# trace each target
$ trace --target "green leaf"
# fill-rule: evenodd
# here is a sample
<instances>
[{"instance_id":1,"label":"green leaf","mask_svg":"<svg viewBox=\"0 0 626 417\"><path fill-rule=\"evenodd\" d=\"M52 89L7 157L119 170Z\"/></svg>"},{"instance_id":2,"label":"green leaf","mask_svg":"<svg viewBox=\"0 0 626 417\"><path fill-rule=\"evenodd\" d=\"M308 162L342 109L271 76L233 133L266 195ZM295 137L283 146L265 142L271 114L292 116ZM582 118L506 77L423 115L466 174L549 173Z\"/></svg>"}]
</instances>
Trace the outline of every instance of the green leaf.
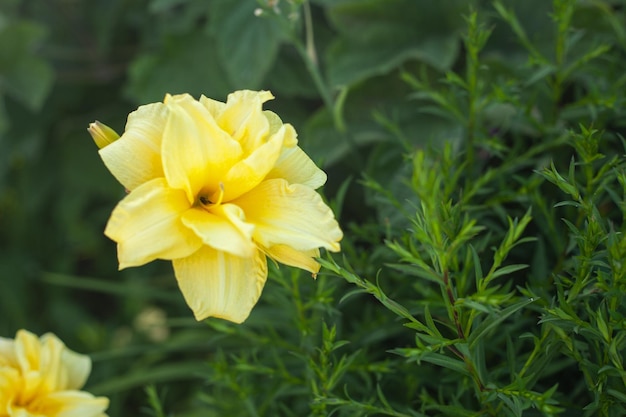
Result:
<instances>
[{"instance_id":1,"label":"green leaf","mask_svg":"<svg viewBox=\"0 0 626 417\"><path fill-rule=\"evenodd\" d=\"M385 74L411 58L425 62L442 71L449 69L457 57L459 46L457 30L463 25L460 12L462 3L457 1L435 2L417 2L413 0L353 0L341 2L330 8L328 14L334 26L341 34L329 48L328 59L328 79L333 86L352 85L376 75Z\"/></svg>"},{"instance_id":2,"label":"green leaf","mask_svg":"<svg viewBox=\"0 0 626 417\"><path fill-rule=\"evenodd\" d=\"M480 259L473 245L469 244L469 249L471 252L472 260L474 267L475 279L476 285L478 288L478 284L483 278L483 272Z\"/></svg>"},{"instance_id":3,"label":"green leaf","mask_svg":"<svg viewBox=\"0 0 626 417\"><path fill-rule=\"evenodd\" d=\"M44 38L46 32L43 27L37 24L26 22L18 22L9 24L0 29L0 90L5 92L32 110L37 110L41 108L53 85L54 75L51 67L47 62L36 55L35 50Z\"/></svg>"},{"instance_id":4,"label":"green leaf","mask_svg":"<svg viewBox=\"0 0 626 417\"><path fill-rule=\"evenodd\" d=\"M626 394L623 393L623 392L613 389L609 388L608 390L607 388L607 393L623 403L626 404Z\"/></svg>"},{"instance_id":5,"label":"green leaf","mask_svg":"<svg viewBox=\"0 0 626 417\"><path fill-rule=\"evenodd\" d=\"M437 35L446 34L459 29L463 26L462 12L465 8L465 2L458 0L449 0L441 2L417 2L413 0L345 0L334 3L328 10L328 16L335 29L343 35L349 38L366 42L381 39L389 40L406 38L412 34L432 34Z\"/></svg>"},{"instance_id":6,"label":"green leaf","mask_svg":"<svg viewBox=\"0 0 626 417\"><path fill-rule=\"evenodd\" d=\"M6 21L0 28L0 74L13 65L15 61L19 60L25 56L32 55L33 51L41 42L45 38L46 32L43 26L35 23L24 21Z\"/></svg>"},{"instance_id":7,"label":"green leaf","mask_svg":"<svg viewBox=\"0 0 626 417\"><path fill-rule=\"evenodd\" d=\"M313 114L299 132L302 139L302 146L315 162L321 161L327 167L344 160L354 161L355 148L395 140L388 130L373 121L372 114L382 108L386 109L384 116L389 116L389 122L399 127L410 143L421 147L427 144L439 146L446 141L455 142L462 138L462 128L460 124L447 118L423 114L421 107L405 100L404 84L397 76L395 72L387 76L375 78L375 82L361 84L350 91L345 104L345 120L351 135L346 137L335 129L333 117L325 108Z\"/></svg>"},{"instance_id":8,"label":"green leaf","mask_svg":"<svg viewBox=\"0 0 626 417\"><path fill-rule=\"evenodd\" d=\"M183 5L191 0L151 0L149 7L150 12L158 12L169 11L175 7Z\"/></svg>"},{"instance_id":9,"label":"green leaf","mask_svg":"<svg viewBox=\"0 0 626 417\"><path fill-rule=\"evenodd\" d=\"M452 65L458 53L458 42L455 36L450 36L427 39L417 43L414 38L386 43L382 41L372 44L366 44L361 42L344 39L339 39L329 48L328 61L329 68L328 75L330 84L334 86L352 85L374 76L386 74L410 59L425 62L440 70L446 70Z\"/></svg>"},{"instance_id":10,"label":"green leaf","mask_svg":"<svg viewBox=\"0 0 626 417\"><path fill-rule=\"evenodd\" d=\"M425 305L424 310L424 312L426 324L432 333L433 334L441 338L442 336L437 327L433 319L429 309L428 305Z\"/></svg>"},{"instance_id":11,"label":"green leaf","mask_svg":"<svg viewBox=\"0 0 626 417\"><path fill-rule=\"evenodd\" d=\"M508 265L498 269L491 275L491 279L494 279L501 276L505 276L513 273L520 270L524 269L528 267L528 265L524 264L516 264L512 265Z\"/></svg>"},{"instance_id":12,"label":"green leaf","mask_svg":"<svg viewBox=\"0 0 626 417\"><path fill-rule=\"evenodd\" d=\"M312 116L307 122L304 127L302 137L303 148L315 162L319 162L326 166L330 166L338 162L345 157L348 157L353 150L355 144L361 146L381 141L384 137L381 133L376 131L364 132L354 136L351 141L336 130L332 116L325 107Z\"/></svg>"},{"instance_id":13,"label":"green leaf","mask_svg":"<svg viewBox=\"0 0 626 417\"><path fill-rule=\"evenodd\" d=\"M468 342L470 349L483 335L492 330L513 314L536 300L532 299L527 299L521 301L506 308L501 311L486 318L482 323L472 330L470 335L468 337Z\"/></svg>"},{"instance_id":14,"label":"green leaf","mask_svg":"<svg viewBox=\"0 0 626 417\"><path fill-rule=\"evenodd\" d=\"M266 78L266 82L269 89L273 92L275 96L290 97L294 96L310 98L318 98L319 94L299 54L292 48L283 47L280 50Z\"/></svg>"},{"instance_id":15,"label":"green leaf","mask_svg":"<svg viewBox=\"0 0 626 417\"><path fill-rule=\"evenodd\" d=\"M105 280L83 276L75 276L64 274L46 272L42 274L42 281L48 283L56 285L108 294L113 294L128 297L145 297L167 302L179 302L180 298L176 293L150 288L144 288L140 286L133 286L126 283L120 283L109 280Z\"/></svg>"},{"instance_id":16,"label":"green leaf","mask_svg":"<svg viewBox=\"0 0 626 417\"><path fill-rule=\"evenodd\" d=\"M2 74L4 87L10 95L21 102L31 110L40 110L52 87L54 79L54 75L52 69L45 61L32 57L25 57L16 62L10 72Z\"/></svg>"},{"instance_id":17,"label":"green leaf","mask_svg":"<svg viewBox=\"0 0 626 417\"><path fill-rule=\"evenodd\" d=\"M213 40L207 35L195 33L187 36L169 38L162 50L154 53L140 55L130 66L129 75L130 80L126 92L129 97L139 103L162 101L166 93L174 94L187 93L197 96L204 94L212 98L223 100L232 89L224 71L215 58L216 52Z\"/></svg>"},{"instance_id":18,"label":"green leaf","mask_svg":"<svg viewBox=\"0 0 626 417\"><path fill-rule=\"evenodd\" d=\"M203 378L202 369L206 367L205 361L188 361L184 362L173 362L148 368L142 368L130 373L124 374L93 386L89 387L89 391L96 395L107 395L128 390L135 387L140 387L150 383L169 381L192 380L197 380Z\"/></svg>"},{"instance_id":19,"label":"green leaf","mask_svg":"<svg viewBox=\"0 0 626 417\"><path fill-rule=\"evenodd\" d=\"M5 132L9 125L9 119L7 113L6 115L6 110L4 101L0 99L0 155L2 155L0 158L0 177L5 172L6 166L7 162L6 162L5 158L8 158L8 151L3 149L5 145L3 142L3 138L2 134Z\"/></svg>"},{"instance_id":20,"label":"green leaf","mask_svg":"<svg viewBox=\"0 0 626 417\"><path fill-rule=\"evenodd\" d=\"M232 1L228 0L214 0L212 4L211 25L212 33L216 40L218 58L226 70L228 78L236 89L258 89L275 60L280 43L285 36L278 21L280 17L268 15L256 16L254 12L258 5L257 1L251 0Z\"/></svg>"},{"instance_id":21,"label":"green leaf","mask_svg":"<svg viewBox=\"0 0 626 417\"><path fill-rule=\"evenodd\" d=\"M449 369L462 375L471 376L464 362L458 359L452 358L440 353L432 352L414 348L401 348L390 351L407 358L415 360L419 363L423 361L445 368Z\"/></svg>"}]
</instances>

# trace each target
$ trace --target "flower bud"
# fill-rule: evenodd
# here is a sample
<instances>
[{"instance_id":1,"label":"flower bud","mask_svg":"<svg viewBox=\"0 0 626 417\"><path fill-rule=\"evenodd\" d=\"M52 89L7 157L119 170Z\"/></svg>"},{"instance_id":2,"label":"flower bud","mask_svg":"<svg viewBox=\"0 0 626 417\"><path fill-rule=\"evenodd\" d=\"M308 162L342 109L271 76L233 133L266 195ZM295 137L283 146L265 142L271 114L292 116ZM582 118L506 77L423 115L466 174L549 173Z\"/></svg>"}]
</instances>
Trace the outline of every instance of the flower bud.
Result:
<instances>
[{"instance_id":1,"label":"flower bud","mask_svg":"<svg viewBox=\"0 0 626 417\"><path fill-rule=\"evenodd\" d=\"M88 131L92 137L99 149L101 149L119 139L120 135L118 134L112 129L106 125L98 121L89 124Z\"/></svg>"}]
</instances>

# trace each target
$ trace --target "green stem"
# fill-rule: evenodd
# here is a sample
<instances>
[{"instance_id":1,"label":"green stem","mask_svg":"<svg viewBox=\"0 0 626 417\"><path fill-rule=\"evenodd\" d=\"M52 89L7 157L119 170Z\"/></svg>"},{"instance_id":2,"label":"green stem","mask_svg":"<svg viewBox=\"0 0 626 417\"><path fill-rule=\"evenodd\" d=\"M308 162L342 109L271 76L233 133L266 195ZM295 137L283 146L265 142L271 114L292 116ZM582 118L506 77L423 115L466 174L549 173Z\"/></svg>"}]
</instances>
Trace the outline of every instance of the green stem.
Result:
<instances>
[{"instance_id":1,"label":"green stem","mask_svg":"<svg viewBox=\"0 0 626 417\"><path fill-rule=\"evenodd\" d=\"M292 43L300 55L326 108L332 117L334 126L337 131L341 133L352 149L354 158L348 161L349 164L353 164L357 170L362 170L365 164L363 158L358 151L358 145L349 131L343 118L343 105L348 92L348 88L342 88L335 100L331 89L325 80L320 69L314 38L313 24L310 5L308 1L303 1L303 8L304 25L305 35L305 40L304 45L299 37L294 34L291 38Z\"/></svg>"},{"instance_id":2,"label":"green stem","mask_svg":"<svg viewBox=\"0 0 626 417\"><path fill-rule=\"evenodd\" d=\"M306 49L307 55L313 64L317 67L318 65L318 61L315 44L311 12L309 3L305 2L303 5L303 11L305 23L305 31Z\"/></svg>"},{"instance_id":3,"label":"green stem","mask_svg":"<svg viewBox=\"0 0 626 417\"><path fill-rule=\"evenodd\" d=\"M475 140L476 118L476 105L477 83L477 72L478 58L472 53L470 53L468 59L468 81L468 106L467 139L467 166L471 174L475 172Z\"/></svg>"},{"instance_id":4,"label":"green stem","mask_svg":"<svg viewBox=\"0 0 626 417\"><path fill-rule=\"evenodd\" d=\"M461 324L458 312L455 306L455 297L449 278L448 270L445 270L442 279L444 284L446 295L446 304L448 308L450 317L454 322L457 332L457 336L459 340L466 340L465 334ZM454 346L447 346L451 351L464 362L479 392L485 391L485 387L471 359L464 354Z\"/></svg>"},{"instance_id":5,"label":"green stem","mask_svg":"<svg viewBox=\"0 0 626 417\"><path fill-rule=\"evenodd\" d=\"M449 309L449 313L450 317L453 321L457 330L457 337L461 340L465 340L465 335L462 327L460 322L458 312L455 306L455 299L452 287L449 280L448 272L446 269L443 274L443 281L445 288L446 292L447 304Z\"/></svg>"},{"instance_id":6,"label":"green stem","mask_svg":"<svg viewBox=\"0 0 626 417\"><path fill-rule=\"evenodd\" d=\"M323 79L319 66L314 39L313 25L312 21L310 5L308 1L303 2L303 9L305 32L305 46L296 35L293 38L293 43L304 61L307 69L312 78L315 85L325 105L330 112L333 113L334 104L331 93Z\"/></svg>"},{"instance_id":7,"label":"green stem","mask_svg":"<svg viewBox=\"0 0 626 417\"><path fill-rule=\"evenodd\" d=\"M555 64L556 70L552 80L553 122L556 123L559 111L559 105L563 91L564 76L563 69L563 65L566 55L566 47L567 33L569 29L573 11L573 4L571 0L554 0L553 5L555 18L557 26L557 30L555 46Z\"/></svg>"},{"instance_id":8,"label":"green stem","mask_svg":"<svg viewBox=\"0 0 626 417\"><path fill-rule=\"evenodd\" d=\"M535 346L533 350L527 359L523 367L519 373L519 379L521 380L537 356L538 355L543 352L543 344L547 337L550 332L550 328L548 328L544 333L539 341Z\"/></svg>"}]
</instances>

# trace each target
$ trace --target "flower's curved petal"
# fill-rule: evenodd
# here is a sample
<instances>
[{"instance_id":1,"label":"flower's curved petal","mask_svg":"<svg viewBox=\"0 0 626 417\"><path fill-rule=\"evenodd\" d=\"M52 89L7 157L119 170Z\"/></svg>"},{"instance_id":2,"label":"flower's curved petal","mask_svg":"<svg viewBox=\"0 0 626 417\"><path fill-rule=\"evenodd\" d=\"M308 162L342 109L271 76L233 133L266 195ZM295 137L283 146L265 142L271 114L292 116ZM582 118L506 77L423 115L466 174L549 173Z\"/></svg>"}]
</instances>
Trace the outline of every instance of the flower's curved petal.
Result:
<instances>
[{"instance_id":1,"label":"flower's curved petal","mask_svg":"<svg viewBox=\"0 0 626 417\"><path fill-rule=\"evenodd\" d=\"M20 385L21 375L18 369L10 366L0 366L0 415L5 416L10 415L9 412L11 406L17 394L16 392Z\"/></svg>"},{"instance_id":2,"label":"flower's curved petal","mask_svg":"<svg viewBox=\"0 0 626 417\"><path fill-rule=\"evenodd\" d=\"M5 365L9 366L13 366L16 362L15 347L15 340L8 338L0 337L0 368Z\"/></svg>"},{"instance_id":3,"label":"flower's curved petal","mask_svg":"<svg viewBox=\"0 0 626 417\"><path fill-rule=\"evenodd\" d=\"M265 143L251 153L249 156L235 164L228 172L223 180L223 197L224 201L229 201L247 192L258 185L266 176L274 166L280 154L284 139L285 129L281 129ZM217 199L217 195L213 195L211 199Z\"/></svg>"},{"instance_id":4,"label":"flower's curved petal","mask_svg":"<svg viewBox=\"0 0 626 417\"><path fill-rule=\"evenodd\" d=\"M284 124L281 118L277 114L273 112L268 110L264 110L263 113L266 117L268 119L270 128L269 133L270 136L275 134L281 127L285 126L290 130L286 133L283 146L287 147L291 147L296 146L298 142L297 138L297 134L295 130L291 124Z\"/></svg>"},{"instance_id":5,"label":"flower's curved petal","mask_svg":"<svg viewBox=\"0 0 626 417\"><path fill-rule=\"evenodd\" d=\"M213 316L241 324L249 315L253 307L257 302L267 278L267 265L265 255L259 250L252 257L239 257L205 246L189 257L174 260L173 264L177 281L187 303L198 321Z\"/></svg>"},{"instance_id":6,"label":"flower's curved petal","mask_svg":"<svg viewBox=\"0 0 626 417\"><path fill-rule=\"evenodd\" d=\"M199 101L209 112L214 118L218 117L226 107L226 103L215 100L207 97L201 94Z\"/></svg>"},{"instance_id":7,"label":"flower's curved petal","mask_svg":"<svg viewBox=\"0 0 626 417\"><path fill-rule=\"evenodd\" d=\"M282 119L275 113L269 110L264 110L263 113L267 119L269 123L269 130L268 134L271 135L275 134L283 125ZM292 146L296 144L292 145L290 141L288 146ZM296 142L297 144L297 139Z\"/></svg>"},{"instance_id":8,"label":"flower's curved petal","mask_svg":"<svg viewBox=\"0 0 626 417\"><path fill-rule=\"evenodd\" d=\"M265 180L255 188L232 202L242 208L245 212L247 221L255 225L254 239L264 247L269 248L278 244L286 245L300 251L311 250L320 247L333 251L339 251L340 247L339 242L343 236L330 208L323 202L319 194L309 187L298 184L289 184L286 180L278 179Z\"/></svg>"},{"instance_id":9,"label":"flower's curved petal","mask_svg":"<svg viewBox=\"0 0 626 417\"><path fill-rule=\"evenodd\" d=\"M37 391L39 391L42 380L42 373L48 376L48 371L50 359L42 361L42 347L38 337L32 333L22 329L17 332L15 339L15 350L17 366L21 375L21 394L23 398L32 398L36 396ZM56 388L53 385L52 389Z\"/></svg>"},{"instance_id":10,"label":"flower's curved petal","mask_svg":"<svg viewBox=\"0 0 626 417\"><path fill-rule=\"evenodd\" d=\"M248 154L259 147L266 140L270 130L270 122L263 112L262 107L263 103L274 98L272 94L268 91L261 91L241 90L228 95L226 105L220 114L216 119L217 123L237 141L240 143L246 154Z\"/></svg>"},{"instance_id":11,"label":"flower's curved petal","mask_svg":"<svg viewBox=\"0 0 626 417\"><path fill-rule=\"evenodd\" d=\"M300 268L308 271L315 275L320 271L320 265L314 258L320 255L319 249L315 249L306 251L298 251L289 246L280 244L264 249L267 255L274 260L283 264Z\"/></svg>"},{"instance_id":12,"label":"flower's curved petal","mask_svg":"<svg viewBox=\"0 0 626 417\"><path fill-rule=\"evenodd\" d=\"M256 250L256 248L252 240L252 234L253 226L244 224L240 217L244 215L242 211L238 206L228 205L242 213L238 216L234 212L232 216L239 225L235 225L227 216L222 206L218 206L213 210L216 214L200 208L196 208L189 210L182 214L181 219L183 224L195 232L202 240L207 245L215 249L227 252L233 255L245 257L252 256Z\"/></svg>"},{"instance_id":13,"label":"flower's curved petal","mask_svg":"<svg viewBox=\"0 0 626 417\"><path fill-rule=\"evenodd\" d=\"M64 346L64 348L61 353L60 361L61 367L65 369L62 384L63 389L70 390L78 390L84 386L91 371L92 362L89 356L77 353ZM51 334L47 334L42 337L42 343L49 337L55 338L57 337Z\"/></svg>"},{"instance_id":14,"label":"flower's curved petal","mask_svg":"<svg viewBox=\"0 0 626 417\"><path fill-rule=\"evenodd\" d=\"M325 173L320 169L316 165L300 147L295 146L290 148L283 148L281 155L276 162L274 167L266 176L267 179L278 178L283 178L292 184L302 184L310 187L316 189L325 184L327 177Z\"/></svg>"},{"instance_id":15,"label":"flower's curved petal","mask_svg":"<svg viewBox=\"0 0 626 417\"><path fill-rule=\"evenodd\" d=\"M191 230L184 225L181 220L181 215L191 207L183 190L169 189L164 178L158 178L142 185L125 197L116 207L112 213L105 230L105 235L118 243L118 256L120 270L127 267L141 265L156 259L171 259L188 256L199 248L202 244L201 239Z\"/></svg>"},{"instance_id":16,"label":"flower's curved petal","mask_svg":"<svg viewBox=\"0 0 626 417\"><path fill-rule=\"evenodd\" d=\"M40 353L37 359L37 363L39 370L40 383L38 389L41 392L51 392L65 389L66 387L68 376L61 361L62 352L66 349L62 341L52 334L46 334L39 339L40 349Z\"/></svg>"},{"instance_id":17,"label":"flower's curved petal","mask_svg":"<svg viewBox=\"0 0 626 417\"><path fill-rule=\"evenodd\" d=\"M237 205L227 203L211 207L210 211L214 214L226 219L239 230L240 233L247 239L252 240L254 228L254 225L247 222L246 220L244 211Z\"/></svg>"},{"instance_id":18,"label":"flower's curved petal","mask_svg":"<svg viewBox=\"0 0 626 417\"><path fill-rule=\"evenodd\" d=\"M34 334L21 328L17 333L15 339L15 347L16 361L19 368L24 374L26 374L33 370L39 370L39 358L41 354L41 346L39 342L39 338Z\"/></svg>"},{"instance_id":19,"label":"flower's curved petal","mask_svg":"<svg viewBox=\"0 0 626 417\"><path fill-rule=\"evenodd\" d=\"M99 154L107 167L114 176L126 189L131 190L152 179L163 176L163 172L160 153L162 133L167 119L167 109L163 103L153 103L140 107L129 115L124 134L118 140L99 150Z\"/></svg>"},{"instance_id":20,"label":"flower's curved petal","mask_svg":"<svg viewBox=\"0 0 626 417\"><path fill-rule=\"evenodd\" d=\"M104 411L108 408L109 400L104 397L95 397L90 393L79 391L67 390L69 391L60 391L39 397L31 404L29 404L29 408L37 411L39 415L44 415L48 417L98 417L102 416Z\"/></svg>"},{"instance_id":21,"label":"flower's curved petal","mask_svg":"<svg viewBox=\"0 0 626 417\"><path fill-rule=\"evenodd\" d=\"M200 192L209 195L219 190L221 179L231 167L241 158L241 146L218 126L208 110L189 95L183 96L170 96L166 102L170 113L164 129L162 144L162 159L165 176L170 187L184 190L190 203L194 202Z\"/></svg>"}]
</instances>

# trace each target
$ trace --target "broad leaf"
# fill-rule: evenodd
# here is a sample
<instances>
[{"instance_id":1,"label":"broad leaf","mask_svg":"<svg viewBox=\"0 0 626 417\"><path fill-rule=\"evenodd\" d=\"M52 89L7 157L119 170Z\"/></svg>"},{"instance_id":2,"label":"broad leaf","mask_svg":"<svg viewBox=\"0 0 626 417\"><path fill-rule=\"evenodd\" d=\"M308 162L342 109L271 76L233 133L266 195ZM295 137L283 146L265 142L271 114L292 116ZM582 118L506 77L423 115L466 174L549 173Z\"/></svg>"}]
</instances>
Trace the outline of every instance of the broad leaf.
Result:
<instances>
[{"instance_id":1,"label":"broad leaf","mask_svg":"<svg viewBox=\"0 0 626 417\"><path fill-rule=\"evenodd\" d=\"M257 1L251 0L234 1L226 0L215 0L212 5L211 27L216 40L218 57L235 89L257 89L261 86L261 82L274 63L283 34L277 21L271 16L256 16L254 12L258 5Z\"/></svg>"},{"instance_id":2,"label":"broad leaf","mask_svg":"<svg viewBox=\"0 0 626 417\"><path fill-rule=\"evenodd\" d=\"M215 58L216 54L216 49L211 38L206 35L195 34L187 36L170 39L166 47L160 53L140 55L131 65L129 72L130 79L126 94L139 103L147 103L163 100L165 94L189 93L197 97L201 94L218 99L224 100L226 96L232 89L224 71Z\"/></svg>"},{"instance_id":3,"label":"broad leaf","mask_svg":"<svg viewBox=\"0 0 626 417\"><path fill-rule=\"evenodd\" d=\"M328 58L328 76L332 85L351 85L375 75L385 74L411 58L425 62L442 71L449 69L456 59L458 51L458 40L457 31L462 23L460 16L460 3L456 1L434 2L417 2L413 0L357 0L338 3L329 9L329 17L336 28L341 34L329 49Z\"/></svg>"},{"instance_id":4,"label":"broad leaf","mask_svg":"<svg viewBox=\"0 0 626 417\"><path fill-rule=\"evenodd\" d=\"M52 86L54 78L52 69L47 62L36 55L35 51L45 35L45 30L37 24L24 22L17 22L7 24L0 28L0 89L19 101L31 110L38 110L42 105Z\"/></svg>"}]
</instances>

